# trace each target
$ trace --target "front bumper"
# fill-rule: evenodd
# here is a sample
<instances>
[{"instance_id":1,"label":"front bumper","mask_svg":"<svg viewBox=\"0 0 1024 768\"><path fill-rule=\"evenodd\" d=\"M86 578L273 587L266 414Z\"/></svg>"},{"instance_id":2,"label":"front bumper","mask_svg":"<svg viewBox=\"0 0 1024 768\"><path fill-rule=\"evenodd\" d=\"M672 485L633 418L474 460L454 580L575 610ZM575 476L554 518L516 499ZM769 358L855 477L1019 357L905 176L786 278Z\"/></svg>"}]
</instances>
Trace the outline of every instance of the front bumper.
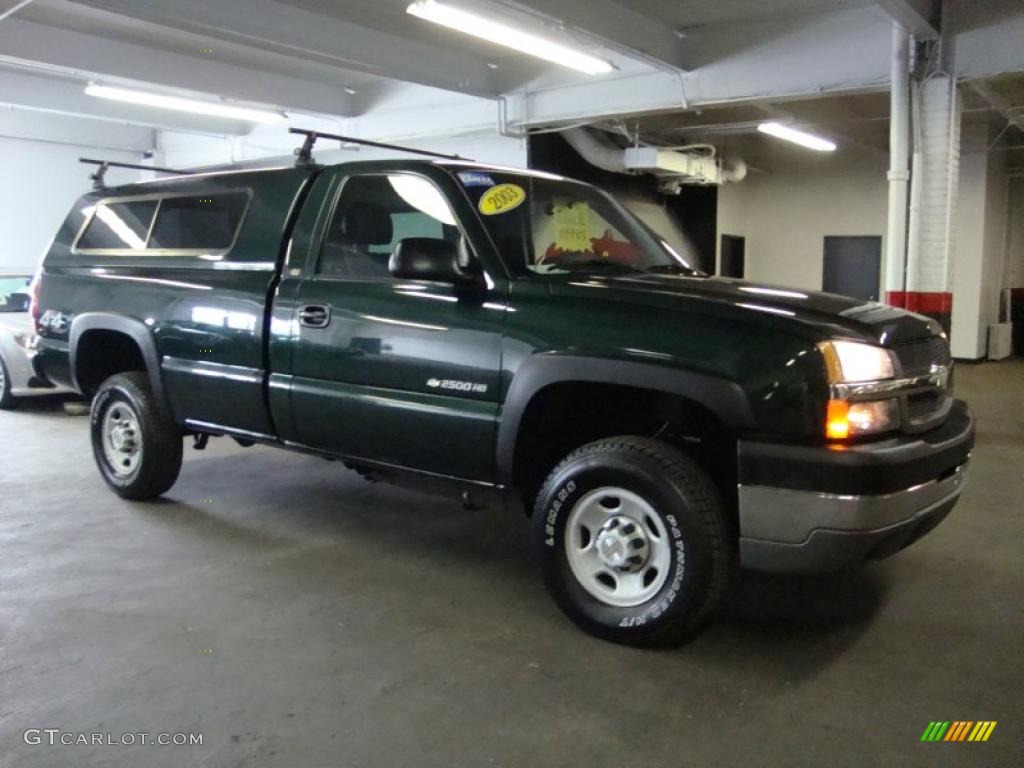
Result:
<instances>
[{"instance_id":1,"label":"front bumper","mask_svg":"<svg viewBox=\"0 0 1024 768\"><path fill-rule=\"evenodd\" d=\"M961 494L974 438L974 421L964 402L955 402L944 425L922 435L900 437L838 449L823 447L792 446L744 441L739 445L739 515L741 564L745 567L765 571L808 572L835 570L866 560L888 556L912 543L936 526L951 510Z\"/></svg>"}]
</instances>

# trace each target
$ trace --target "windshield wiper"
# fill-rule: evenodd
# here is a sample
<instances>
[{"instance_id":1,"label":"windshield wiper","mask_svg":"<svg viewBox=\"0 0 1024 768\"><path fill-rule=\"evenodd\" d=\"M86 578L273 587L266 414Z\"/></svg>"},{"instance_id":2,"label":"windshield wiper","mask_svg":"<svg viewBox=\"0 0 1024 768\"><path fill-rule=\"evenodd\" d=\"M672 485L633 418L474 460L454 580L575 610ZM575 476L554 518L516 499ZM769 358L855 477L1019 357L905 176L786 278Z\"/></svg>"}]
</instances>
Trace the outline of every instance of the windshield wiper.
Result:
<instances>
[{"instance_id":1,"label":"windshield wiper","mask_svg":"<svg viewBox=\"0 0 1024 768\"><path fill-rule=\"evenodd\" d=\"M676 272L682 273L691 276L700 276L703 274L698 270L678 264L656 264L641 271L650 274Z\"/></svg>"},{"instance_id":2,"label":"windshield wiper","mask_svg":"<svg viewBox=\"0 0 1024 768\"><path fill-rule=\"evenodd\" d=\"M594 268L593 267L622 269L643 274L646 270L630 265L616 262L594 259L590 260L573 262L565 265L560 265L560 268L571 270L578 267Z\"/></svg>"}]
</instances>

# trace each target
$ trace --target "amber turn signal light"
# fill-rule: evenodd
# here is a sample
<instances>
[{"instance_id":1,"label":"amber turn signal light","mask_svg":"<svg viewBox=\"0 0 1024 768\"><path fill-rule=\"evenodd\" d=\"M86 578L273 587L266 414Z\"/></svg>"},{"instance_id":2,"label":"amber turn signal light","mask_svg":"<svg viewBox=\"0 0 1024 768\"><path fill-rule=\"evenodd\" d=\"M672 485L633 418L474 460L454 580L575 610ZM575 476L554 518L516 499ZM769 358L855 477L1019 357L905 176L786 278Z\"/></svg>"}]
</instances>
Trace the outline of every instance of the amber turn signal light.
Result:
<instances>
[{"instance_id":1,"label":"amber turn signal light","mask_svg":"<svg viewBox=\"0 0 1024 768\"><path fill-rule=\"evenodd\" d=\"M846 401L838 400L829 400L827 409L826 428L826 435L828 439L846 439L850 435L849 412L849 405Z\"/></svg>"}]
</instances>

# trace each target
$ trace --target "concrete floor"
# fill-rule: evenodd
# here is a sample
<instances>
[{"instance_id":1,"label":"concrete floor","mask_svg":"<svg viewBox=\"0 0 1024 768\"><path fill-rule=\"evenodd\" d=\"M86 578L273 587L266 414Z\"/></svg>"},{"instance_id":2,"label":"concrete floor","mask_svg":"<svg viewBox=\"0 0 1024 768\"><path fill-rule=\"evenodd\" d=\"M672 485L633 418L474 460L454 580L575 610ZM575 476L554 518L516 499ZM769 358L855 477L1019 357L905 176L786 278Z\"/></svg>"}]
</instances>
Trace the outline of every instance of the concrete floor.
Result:
<instances>
[{"instance_id":1,"label":"concrete floor","mask_svg":"<svg viewBox=\"0 0 1024 768\"><path fill-rule=\"evenodd\" d=\"M85 418L66 415L59 404L36 404L0 417L0 766L627 766L1007 766L1024 764L1023 684L1024 362L959 367L958 389L975 407L980 431L971 479L960 506L934 533L895 558L846 575L812 578L742 576L717 624L687 647L671 652L633 651L588 638L561 616L546 596L531 564L525 520L492 512L466 512L446 502L361 480L336 464L266 448L241 449L222 439L203 454L189 450L181 479L163 504L124 503L106 490L92 464ZM203 746L28 746L21 736L27 728L58 728L66 732L202 732ZM997 720L988 744L920 744L927 723L937 719Z\"/></svg>"}]
</instances>

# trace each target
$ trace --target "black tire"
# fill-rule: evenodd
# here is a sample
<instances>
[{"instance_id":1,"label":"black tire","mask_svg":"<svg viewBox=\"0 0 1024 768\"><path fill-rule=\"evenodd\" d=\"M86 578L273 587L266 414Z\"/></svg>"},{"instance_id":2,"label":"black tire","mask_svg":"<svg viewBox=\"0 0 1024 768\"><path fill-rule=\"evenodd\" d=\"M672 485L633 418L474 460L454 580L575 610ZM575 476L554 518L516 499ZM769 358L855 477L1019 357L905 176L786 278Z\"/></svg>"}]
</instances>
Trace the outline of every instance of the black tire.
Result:
<instances>
[{"instance_id":1,"label":"black tire","mask_svg":"<svg viewBox=\"0 0 1024 768\"><path fill-rule=\"evenodd\" d=\"M536 549L540 557L546 587L563 612L587 632L613 642L642 647L669 647L683 644L710 620L727 587L735 558L720 497L707 473L692 459L668 444L642 437L624 436L592 442L571 453L550 473L536 500L532 522ZM622 503L609 488L624 491L645 503L660 517L660 525L645 512L639 513L647 522L637 524L650 547L643 545L650 561L635 566L642 585L654 571L649 585L635 594L636 599L644 598L644 589L658 590L638 605L616 606L592 594L603 587L593 583L588 589L574 574L566 541L566 526L575 509L593 508L595 498L606 510ZM601 544L615 547L615 543L600 540L618 523L610 520L619 513L609 512L608 522L599 527L591 556L600 556ZM619 589L621 573L603 563L599 567L612 586L611 595ZM657 546L663 562L671 562L660 586L658 572L652 564ZM591 533L577 528L579 537L589 543ZM627 523L617 531L635 532ZM587 551L590 545L581 541L579 552ZM665 559L665 546L670 552L670 560ZM633 553L627 545L619 551ZM622 544L637 545L636 539Z\"/></svg>"},{"instance_id":2,"label":"black tire","mask_svg":"<svg viewBox=\"0 0 1024 768\"><path fill-rule=\"evenodd\" d=\"M11 388L12 384L7 366L2 356L0 356L0 410L11 410L17 407L19 399L11 394Z\"/></svg>"},{"instance_id":3,"label":"black tire","mask_svg":"<svg viewBox=\"0 0 1024 768\"><path fill-rule=\"evenodd\" d=\"M160 408L150 389L147 374L140 372L130 372L114 375L103 382L94 396L91 409L91 438L94 456L102 476L113 491L123 498L135 500L146 500L159 497L173 486L179 474L182 461L183 435L168 414ZM105 453L104 440L104 423L109 413L120 405L138 427L138 433L133 429L130 435L133 443L142 447L137 463L132 469L115 468Z\"/></svg>"}]
</instances>

